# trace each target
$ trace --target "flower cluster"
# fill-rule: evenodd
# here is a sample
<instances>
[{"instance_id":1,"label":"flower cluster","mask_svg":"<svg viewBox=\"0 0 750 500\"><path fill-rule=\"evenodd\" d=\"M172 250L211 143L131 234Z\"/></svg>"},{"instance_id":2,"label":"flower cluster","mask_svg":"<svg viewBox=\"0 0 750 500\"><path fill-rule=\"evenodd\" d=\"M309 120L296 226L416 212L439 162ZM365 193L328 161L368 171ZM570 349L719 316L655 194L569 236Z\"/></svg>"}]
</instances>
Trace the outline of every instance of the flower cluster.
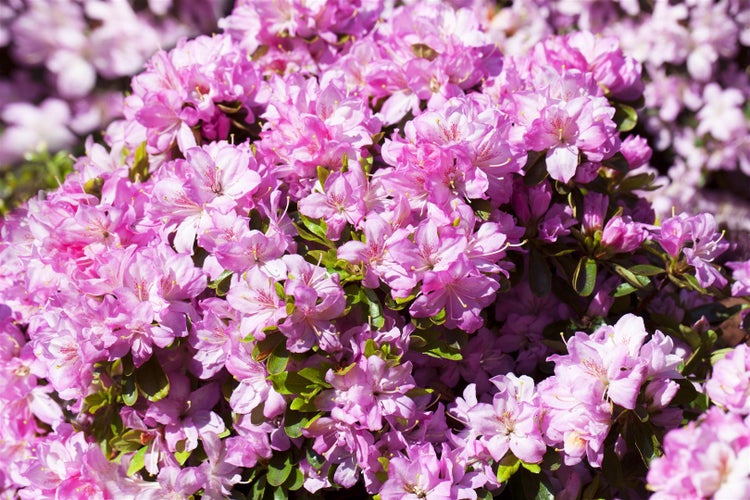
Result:
<instances>
[{"instance_id":1,"label":"flower cluster","mask_svg":"<svg viewBox=\"0 0 750 500\"><path fill-rule=\"evenodd\" d=\"M649 489L655 492L653 499L701 498L742 498L750 494L750 471L747 460L750 453L750 423L737 414L723 412L717 408L712 408L697 422L692 422L685 427L669 432L664 440L664 456L653 461L648 476Z\"/></svg>"},{"instance_id":2,"label":"flower cluster","mask_svg":"<svg viewBox=\"0 0 750 500\"><path fill-rule=\"evenodd\" d=\"M152 57L124 100L124 118L108 126L103 143L91 140L60 188L33 199L0 221L0 451L0 488L20 498L81 495L124 498L208 498L289 496L300 489L323 497L338 490L387 498L480 498L532 488L541 495L616 497L635 494L662 487L679 432L707 432L724 414L715 409L684 430L673 430L708 408L706 396L732 411L740 411L746 351L739 347L709 369L716 347L732 343L723 330L744 314L747 262L732 262L733 277L719 263L729 247L711 214L677 214L657 224L652 204L641 195L652 187L653 176L644 168L652 154L644 138L633 134L643 87L640 66L611 39L582 31L533 43L525 54L502 55L479 1L471 9L446 3L247 1L220 22L225 33L185 41ZM739 464L744 454L740 423L725 441ZM721 492L721 472L709 492Z\"/></svg>"},{"instance_id":3,"label":"flower cluster","mask_svg":"<svg viewBox=\"0 0 750 500\"><path fill-rule=\"evenodd\" d=\"M554 33L583 30L618 38L624 53L643 64L645 88L643 96L645 107L639 114L651 144L660 152L659 168L670 180L653 200L660 214L668 215L674 205L689 212L718 211L727 198L716 201L701 192L718 183L726 191L742 195L744 188L734 189L738 177L724 173L738 171L750 176L750 124L747 104L750 93L750 81L743 69L747 63L747 51L750 46L750 4L743 0L674 2L660 0L646 4L629 0L607 2L557 0L514 3L509 7L498 11L492 19L490 33L506 53L525 53L537 42ZM745 229L740 221L728 216L726 223ZM600 44L592 42L587 46L594 47Z\"/></svg>"},{"instance_id":4,"label":"flower cluster","mask_svg":"<svg viewBox=\"0 0 750 500\"><path fill-rule=\"evenodd\" d=\"M0 167L9 167L22 159L25 153L43 149L53 152L75 146L79 137L94 132L121 115L123 79L140 71L144 62L160 48L173 46L179 38L213 30L226 5L223 0L198 3L163 1L139 2L124 0L61 0L52 2L11 0L0 7L0 55L8 60L8 72L0 80Z\"/></svg>"}]
</instances>

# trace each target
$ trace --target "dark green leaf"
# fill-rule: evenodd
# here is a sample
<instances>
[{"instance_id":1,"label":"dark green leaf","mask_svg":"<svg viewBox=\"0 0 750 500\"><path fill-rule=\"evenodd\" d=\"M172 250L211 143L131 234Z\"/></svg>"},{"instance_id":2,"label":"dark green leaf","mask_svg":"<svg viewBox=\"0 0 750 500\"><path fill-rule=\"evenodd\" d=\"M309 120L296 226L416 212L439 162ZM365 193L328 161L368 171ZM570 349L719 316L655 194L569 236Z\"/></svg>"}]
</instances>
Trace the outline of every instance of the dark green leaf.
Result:
<instances>
[{"instance_id":1,"label":"dark green leaf","mask_svg":"<svg viewBox=\"0 0 750 500\"><path fill-rule=\"evenodd\" d=\"M170 383L159 362L156 355L152 355L143 365L136 370L135 375L136 383L140 393L150 401L154 402L162 399L168 395L170 387Z\"/></svg>"},{"instance_id":2,"label":"dark green leaf","mask_svg":"<svg viewBox=\"0 0 750 500\"><path fill-rule=\"evenodd\" d=\"M410 337L410 349L436 358L453 360L457 361L462 359L461 348L460 342L456 341L447 342L441 335L440 331L432 329L414 332Z\"/></svg>"},{"instance_id":3,"label":"dark green leaf","mask_svg":"<svg viewBox=\"0 0 750 500\"><path fill-rule=\"evenodd\" d=\"M285 342L285 337L279 333L267 335L264 339L256 342L252 352L252 356L255 361L264 362L279 345L281 343Z\"/></svg>"},{"instance_id":4,"label":"dark green leaf","mask_svg":"<svg viewBox=\"0 0 750 500\"><path fill-rule=\"evenodd\" d=\"M551 290L551 272L543 256L535 247L531 247L529 255L529 269L528 271L530 284L532 291L536 296L543 297L548 295Z\"/></svg>"},{"instance_id":5,"label":"dark green leaf","mask_svg":"<svg viewBox=\"0 0 750 500\"><path fill-rule=\"evenodd\" d=\"M231 282L231 278L233 274L231 271L225 270L219 277L208 284L208 288L215 290L217 296L224 297L228 293Z\"/></svg>"},{"instance_id":6,"label":"dark green leaf","mask_svg":"<svg viewBox=\"0 0 750 500\"><path fill-rule=\"evenodd\" d=\"M110 447L118 451L125 453L133 452L143 447L144 443L142 440L142 431L130 429L122 434L123 435L113 437L110 441Z\"/></svg>"},{"instance_id":7,"label":"dark green leaf","mask_svg":"<svg viewBox=\"0 0 750 500\"><path fill-rule=\"evenodd\" d=\"M619 184L619 190L622 191L628 192L636 190L648 190L652 187L655 175L651 173L643 173L641 174L631 175L624 178Z\"/></svg>"},{"instance_id":8,"label":"dark green leaf","mask_svg":"<svg viewBox=\"0 0 750 500\"><path fill-rule=\"evenodd\" d=\"M84 185L84 193L96 196L97 198L101 198L101 194L104 181L101 177L97 177L88 180Z\"/></svg>"},{"instance_id":9,"label":"dark green leaf","mask_svg":"<svg viewBox=\"0 0 750 500\"><path fill-rule=\"evenodd\" d=\"M296 491L300 489L304 484L305 476L299 467L295 467L289 477L285 482L283 486L285 490L292 491Z\"/></svg>"},{"instance_id":10,"label":"dark green leaf","mask_svg":"<svg viewBox=\"0 0 750 500\"><path fill-rule=\"evenodd\" d=\"M604 161L603 164L605 166L621 172L627 172L630 170L630 166L626 158L621 154L623 153L618 152L610 158Z\"/></svg>"},{"instance_id":11,"label":"dark green leaf","mask_svg":"<svg viewBox=\"0 0 750 500\"><path fill-rule=\"evenodd\" d=\"M531 186L538 185L547 178L548 172L545 159L546 157L546 151L529 151L526 164L524 168L524 184Z\"/></svg>"},{"instance_id":12,"label":"dark green leaf","mask_svg":"<svg viewBox=\"0 0 750 500\"><path fill-rule=\"evenodd\" d=\"M475 215L484 221L488 221L492 213L493 209L492 205L489 200L476 199L471 201L471 206L474 211Z\"/></svg>"},{"instance_id":13,"label":"dark green leaf","mask_svg":"<svg viewBox=\"0 0 750 500\"><path fill-rule=\"evenodd\" d=\"M379 329L383 327L385 323L385 318L383 314L383 308L374 290L362 287L361 291L364 300L368 306L368 318L370 323L374 328Z\"/></svg>"},{"instance_id":14,"label":"dark green leaf","mask_svg":"<svg viewBox=\"0 0 750 500\"><path fill-rule=\"evenodd\" d=\"M122 397L123 403L128 406L132 406L136 404L138 397L138 390L135 382L135 378L131 376L132 377L127 377L123 380Z\"/></svg>"},{"instance_id":15,"label":"dark green leaf","mask_svg":"<svg viewBox=\"0 0 750 500\"><path fill-rule=\"evenodd\" d=\"M324 466L326 461L325 457L314 451L312 448L309 447L305 449L305 453L307 461L314 469L318 470Z\"/></svg>"},{"instance_id":16,"label":"dark green leaf","mask_svg":"<svg viewBox=\"0 0 750 500\"><path fill-rule=\"evenodd\" d=\"M535 500L554 500L555 497L550 488L550 485L548 484L544 475L539 475L524 473L521 477L521 482L523 489L524 498L532 498Z\"/></svg>"},{"instance_id":17,"label":"dark green leaf","mask_svg":"<svg viewBox=\"0 0 750 500\"><path fill-rule=\"evenodd\" d=\"M596 475L593 479L584 490L581 495L581 500L593 500L599 498L597 494L599 487L600 479L600 475Z\"/></svg>"},{"instance_id":18,"label":"dark green leaf","mask_svg":"<svg viewBox=\"0 0 750 500\"><path fill-rule=\"evenodd\" d=\"M266 477L266 479L271 486L279 486L284 483L292 472L293 465L292 458L290 453L275 453L272 457L268 465L268 471Z\"/></svg>"},{"instance_id":19,"label":"dark green leaf","mask_svg":"<svg viewBox=\"0 0 750 500\"><path fill-rule=\"evenodd\" d=\"M635 274L626 268L622 266L615 264L613 267L614 271L623 278L631 285L636 288L640 289L644 288L650 284L649 278L645 276Z\"/></svg>"},{"instance_id":20,"label":"dark green leaf","mask_svg":"<svg viewBox=\"0 0 750 500\"><path fill-rule=\"evenodd\" d=\"M654 432L652 425L638 422L629 427L630 434L635 445L645 465L648 466L652 459L660 455L660 444L658 439Z\"/></svg>"}]
</instances>

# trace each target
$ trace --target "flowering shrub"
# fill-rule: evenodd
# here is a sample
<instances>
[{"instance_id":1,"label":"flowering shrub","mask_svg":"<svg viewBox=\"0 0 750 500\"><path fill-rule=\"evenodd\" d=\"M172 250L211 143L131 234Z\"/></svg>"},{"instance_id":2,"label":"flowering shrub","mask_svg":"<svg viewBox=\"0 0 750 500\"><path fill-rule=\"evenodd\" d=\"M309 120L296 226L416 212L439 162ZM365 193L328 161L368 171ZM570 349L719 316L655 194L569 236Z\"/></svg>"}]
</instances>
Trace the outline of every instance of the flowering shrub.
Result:
<instances>
[{"instance_id":1,"label":"flowering shrub","mask_svg":"<svg viewBox=\"0 0 750 500\"><path fill-rule=\"evenodd\" d=\"M65 153L55 156L61 150L75 148L87 134L96 132L122 114L122 92L127 86L127 79L141 70L144 62L157 50L174 46L180 38L214 30L219 17L228 5L227 0L212 0L201 2L154 0L139 2L131 0L7 0L0 7L0 62L4 70L0 78L0 171L6 171L0 181L0 212L36 193L34 189L56 187L70 168ZM25 192L28 184L32 192Z\"/></svg>"},{"instance_id":2,"label":"flowering shrub","mask_svg":"<svg viewBox=\"0 0 750 500\"><path fill-rule=\"evenodd\" d=\"M624 53L643 65L644 82L643 107L639 113L639 130L647 134L660 159L656 164L668 178L663 180L664 188L651 197L658 212L667 216L673 207L693 213L708 211L716 213L734 230L748 231L741 218L723 213L738 204L746 205L747 178L750 174L750 81L745 70L750 59L750 4L745 0L693 0L685 2L620 0L611 2L556 0L539 0L530 2L514 2L493 16L490 32L505 53L525 53L532 44L554 33L582 30L600 34L607 42L591 42L590 46L619 41Z\"/></svg>"},{"instance_id":3,"label":"flowering shrub","mask_svg":"<svg viewBox=\"0 0 750 500\"><path fill-rule=\"evenodd\" d=\"M545 39L522 55L506 56L493 44L481 11L439 3L329 2L323 3L246 1L220 22L225 33L183 41L150 59L125 99L124 118L107 128L106 146L91 140L60 188L31 200L0 224L0 369L5 390L0 391L0 481L6 497L201 498L287 497L302 491L325 497L339 490L382 498L489 498L505 492L515 497L642 497L649 489L663 496L735 494L747 489L745 395L746 348L736 347L747 302L747 261L720 265L729 247L711 214L676 214L659 222L643 192L652 188L649 145L634 132L643 85L640 65L623 54L614 40L582 32ZM717 447L696 447L693 434Z\"/></svg>"}]
</instances>

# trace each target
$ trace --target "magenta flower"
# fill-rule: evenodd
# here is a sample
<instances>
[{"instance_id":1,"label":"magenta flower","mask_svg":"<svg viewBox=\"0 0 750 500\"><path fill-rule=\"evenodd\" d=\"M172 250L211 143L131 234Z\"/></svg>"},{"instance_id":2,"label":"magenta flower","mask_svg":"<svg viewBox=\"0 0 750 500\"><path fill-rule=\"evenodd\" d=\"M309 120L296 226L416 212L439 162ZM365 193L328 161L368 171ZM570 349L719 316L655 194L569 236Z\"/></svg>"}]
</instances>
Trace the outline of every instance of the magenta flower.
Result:
<instances>
[{"instance_id":1,"label":"magenta flower","mask_svg":"<svg viewBox=\"0 0 750 500\"><path fill-rule=\"evenodd\" d=\"M355 167L343 173L335 172L329 175L322 192L315 191L298 202L300 213L312 218L321 218L326 222L327 228L326 236L333 241L338 240L344 227L348 223L355 227L359 226L365 215L366 209L365 201L367 188L364 172L359 168Z\"/></svg>"},{"instance_id":2,"label":"magenta flower","mask_svg":"<svg viewBox=\"0 0 750 500\"><path fill-rule=\"evenodd\" d=\"M416 317L428 317L435 316L444 309L446 313L446 328L460 328L469 333L475 332L483 323L480 313L482 309L490 305L499 286L498 282L480 273L471 265L466 256L461 255L444 270L426 272L422 282L421 295L416 299L410 308L410 312Z\"/></svg>"},{"instance_id":3,"label":"magenta flower","mask_svg":"<svg viewBox=\"0 0 750 500\"><path fill-rule=\"evenodd\" d=\"M466 399L458 398L455 409L449 412L460 420L466 427L457 437L461 440L478 440L473 446L480 446L495 461L501 461L509 451L516 457L527 463L539 463L547 449L541 434L540 422L541 416L538 396L536 395L533 380L526 376L519 377L509 374L496 376L490 380L499 390L493 397L491 404L476 402L473 383L463 392Z\"/></svg>"},{"instance_id":4,"label":"magenta flower","mask_svg":"<svg viewBox=\"0 0 750 500\"><path fill-rule=\"evenodd\" d=\"M600 161L613 155L619 143L616 136L615 125L612 119L615 110L609 106L605 99L599 98L577 98L569 102L551 105L541 110L540 117L532 122L526 134L526 141L529 147L538 151L547 150L546 157L547 168L553 179L568 182L575 174L580 161L579 153L585 153L589 160Z\"/></svg>"},{"instance_id":5,"label":"magenta flower","mask_svg":"<svg viewBox=\"0 0 750 500\"><path fill-rule=\"evenodd\" d=\"M438 459L432 444L414 445L408 449L408 457L397 456L390 459L388 469L388 478L379 493L383 500L399 500L403 499L414 500L425 498L433 498L441 500L453 499L452 482L445 472L445 461Z\"/></svg>"},{"instance_id":6,"label":"magenta flower","mask_svg":"<svg viewBox=\"0 0 750 500\"><path fill-rule=\"evenodd\" d=\"M242 314L242 322L241 331L243 335L251 334L256 338L261 339L265 337L263 330L268 327L277 326L287 315L285 304L277 292L275 279L259 268L255 267L244 273L242 278L233 277L231 286L227 296L227 303Z\"/></svg>"},{"instance_id":7,"label":"magenta flower","mask_svg":"<svg viewBox=\"0 0 750 500\"><path fill-rule=\"evenodd\" d=\"M361 357L357 363L341 373L330 371L326 374L326 381L333 386L333 390L320 394L321 407L331 411L331 416L341 421L373 431L377 431L383 428L385 422L397 422L397 418L409 422L414 416L416 410L415 403L405 394L416 385L411 376L412 367L409 362L393 366L376 356Z\"/></svg>"}]
</instances>

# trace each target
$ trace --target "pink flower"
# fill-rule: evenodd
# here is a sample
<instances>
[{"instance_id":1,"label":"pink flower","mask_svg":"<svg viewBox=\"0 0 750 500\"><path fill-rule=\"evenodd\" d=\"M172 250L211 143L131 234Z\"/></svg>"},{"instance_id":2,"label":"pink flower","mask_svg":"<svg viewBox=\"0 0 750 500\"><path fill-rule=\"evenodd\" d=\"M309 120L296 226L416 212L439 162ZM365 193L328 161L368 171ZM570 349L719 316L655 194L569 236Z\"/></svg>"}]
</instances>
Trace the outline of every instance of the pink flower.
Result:
<instances>
[{"instance_id":1,"label":"pink flower","mask_svg":"<svg viewBox=\"0 0 750 500\"><path fill-rule=\"evenodd\" d=\"M452 481L446 474L444 461L438 459L432 444L427 443L420 445L414 445L408 449L408 457L397 456L390 459L388 469L388 478L379 493L383 500L417 500L423 498L427 498L439 500L449 500L454 498L452 490Z\"/></svg>"},{"instance_id":2,"label":"pink flower","mask_svg":"<svg viewBox=\"0 0 750 500\"><path fill-rule=\"evenodd\" d=\"M750 414L750 347L744 344L740 344L715 363L711 376L707 381L705 387L706 392L714 403L723 407L731 412L743 415Z\"/></svg>"},{"instance_id":3,"label":"pink flower","mask_svg":"<svg viewBox=\"0 0 750 500\"><path fill-rule=\"evenodd\" d=\"M416 299L410 308L410 312L416 317L430 317L436 315L445 308L446 320L445 324L447 328L459 328L469 333L473 333L484 323L480 315L482 309L490 305L499 286L498 282L478 272L470 263L465 255L460 255L457 260L448 265L446 269L426 272L422 282L421 295Z\"/></svg>"}]
</instances>

